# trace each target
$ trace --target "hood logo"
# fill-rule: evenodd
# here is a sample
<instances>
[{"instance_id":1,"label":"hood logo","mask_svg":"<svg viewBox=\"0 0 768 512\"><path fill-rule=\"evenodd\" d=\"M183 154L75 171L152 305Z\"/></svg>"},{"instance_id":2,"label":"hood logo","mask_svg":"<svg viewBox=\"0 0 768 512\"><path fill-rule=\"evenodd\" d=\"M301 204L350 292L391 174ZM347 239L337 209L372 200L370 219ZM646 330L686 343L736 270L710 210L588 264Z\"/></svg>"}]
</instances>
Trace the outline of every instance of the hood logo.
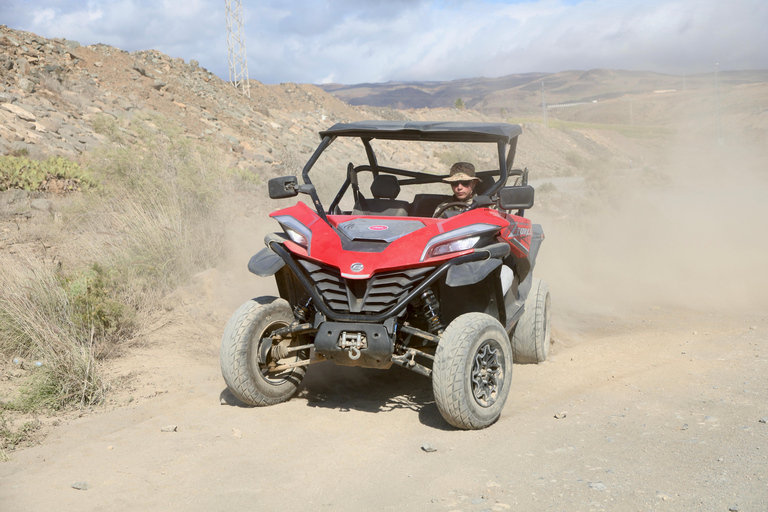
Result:
<instances>
[{"instance_id":1,"label":"hood logo","mask_svg":"<svg viewBox=\"0 0 768 512\"><path fill-rule=\"evenodd\" d=\"M364 265L362 263L356 262L357 263L353 263L350 267L350 270L354 272L359 272L363 270L364 269Z\"/></svg>"},{"instance_id":2,"label":"hood logo","mask_svg":"<svg viewBox=\"0 0 768 512\"><path fill-rule=\"evenodd\" d=\"M368 227L369 230L376 231L380 231L387 230L388 228L388 226L384 225L372 225Z\"/></svg>"}]
</instances>

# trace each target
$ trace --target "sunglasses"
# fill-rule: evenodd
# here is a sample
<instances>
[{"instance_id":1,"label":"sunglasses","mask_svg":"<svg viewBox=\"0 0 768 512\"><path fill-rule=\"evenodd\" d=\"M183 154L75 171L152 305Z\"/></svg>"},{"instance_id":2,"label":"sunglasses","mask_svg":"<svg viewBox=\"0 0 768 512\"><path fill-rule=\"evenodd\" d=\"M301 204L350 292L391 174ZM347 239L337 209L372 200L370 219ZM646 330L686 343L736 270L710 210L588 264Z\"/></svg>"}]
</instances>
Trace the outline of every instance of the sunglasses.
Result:
<instances>
[{"instance_id":1,"label":"sunglasses","mask_svg":"<svg viewBox=\"0 0 768 512\"><path fill-rule=\"evenodd\" d=\"M462 180L464 181L459 181L453 182L450 184L454 187L460 185L466 188L468 188L472 182L474 180Z\"/></svg>"}]
</instances>

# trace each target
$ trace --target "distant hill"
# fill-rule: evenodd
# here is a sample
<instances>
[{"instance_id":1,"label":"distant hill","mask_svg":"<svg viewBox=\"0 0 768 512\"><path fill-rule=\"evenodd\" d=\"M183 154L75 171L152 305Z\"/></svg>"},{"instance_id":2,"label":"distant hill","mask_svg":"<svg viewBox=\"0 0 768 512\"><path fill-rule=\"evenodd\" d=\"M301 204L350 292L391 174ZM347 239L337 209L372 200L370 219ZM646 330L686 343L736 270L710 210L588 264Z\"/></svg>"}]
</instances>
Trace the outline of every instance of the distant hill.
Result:
<instances>
[{"instance_id":1,"label":"distant hill","mask_svg":"<svg viewBox=\"0 0 768 512\"><path fill-rule=\"evenodd\" d=\"M368 83L351 85L325 84L318 86L351 105L363 105L401 109L436 108L453 107L459 97L467 108L487 114L529 115L533 113L540 113L543 100L552 105L567 103L586 103L609 100L629 95L640 95L657 92L707 90L713 90L715 86L715 73L679 76L643 71L595 69L587 71L572 70L555 73L530 73L510 75L497 78L472 78L441 82L402 82ZM718 73L718 85L725 88L748 84L768 83L768 70L730 71Z\"/></svg>"}]
</instances>

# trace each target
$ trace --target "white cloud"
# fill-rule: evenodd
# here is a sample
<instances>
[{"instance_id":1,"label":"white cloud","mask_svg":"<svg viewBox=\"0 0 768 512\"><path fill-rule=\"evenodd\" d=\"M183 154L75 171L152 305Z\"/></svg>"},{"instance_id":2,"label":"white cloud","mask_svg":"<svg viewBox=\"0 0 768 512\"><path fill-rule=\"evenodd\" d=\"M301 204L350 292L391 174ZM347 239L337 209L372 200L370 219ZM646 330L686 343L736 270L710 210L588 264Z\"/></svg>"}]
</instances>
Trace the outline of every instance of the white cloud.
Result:
<instances>
[{"instance_id":1,"label":"white cloud","mask_svg":"<svg viewBox=\"0 0 768 512\"><path fill-rule=\"evenodd\" d=\"M500 76L513 73L575 69L614 68L679 73L709 72L718 61L723 69L768 68L768 30L768 3L763 0L734 0L727 2L712 0L587 0L583 1L537 0L520 3L460 0L302 0L291 2L273 0L245 1L243 7L248 65L251 78L269 83L338 81L348 83L396 80L443 80L479 76ZM228 77L225 10L222 0L92 0L85 4L74 0L42 0L35 3L0 0L5 24L48 37L65 37L85 44L106 43L126 50L155 49L186 60L194 59L224 78Z\"/></svg>"}]
</instances>

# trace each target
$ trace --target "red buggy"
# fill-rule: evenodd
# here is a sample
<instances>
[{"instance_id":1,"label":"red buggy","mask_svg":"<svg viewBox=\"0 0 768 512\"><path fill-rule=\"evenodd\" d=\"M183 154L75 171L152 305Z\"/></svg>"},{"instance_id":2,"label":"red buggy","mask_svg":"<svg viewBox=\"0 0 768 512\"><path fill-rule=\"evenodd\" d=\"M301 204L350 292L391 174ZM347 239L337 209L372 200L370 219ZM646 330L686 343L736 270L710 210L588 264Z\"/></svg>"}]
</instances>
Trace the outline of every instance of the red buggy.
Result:
<instances>
[{"instance_id":1,"label":"red buggy","mask_svg":"<svg viewBox=\"0 0 768 512\"><path fill-rule=\"evenodd\" d=\"M546 283L532 274L544 232L523 215L533 204L534 190L527 182L527 171L512 168L521 126L499 123L413 122L370 121L335 125L320 133L321 142L302 171L303 185L293 175L269 181L269 196L276 199L308 194L312 208L301 202L270 214L283 230L265 237L266 247L250 260L248 267L256 276L275 277L280 297L258 297L242 305L227 323L220 350L221 370L231 393L249 405L269 405L288 400L296 391L310 363L331 359L335 364L388 369L393 363L431 378L436 404L444 419L458 428L477 429L489 426L499 418L511 387L512 363L543 362L548 355L550 340L550 297ZM447 175L428 170L404 169L380 162L379 144L425 143L444 148L452 144L491 147L490 169L479 170L475 200L458 212L446 212L448 195L437 193L447 187L440 182ZM355 142L365 154L365 163L347 165L340 188L325 208L309 175L330 145ZM397 161L397 148L380 153ZM362 184L370 181L370 195Z\"/></svg>"}]
</instances>

